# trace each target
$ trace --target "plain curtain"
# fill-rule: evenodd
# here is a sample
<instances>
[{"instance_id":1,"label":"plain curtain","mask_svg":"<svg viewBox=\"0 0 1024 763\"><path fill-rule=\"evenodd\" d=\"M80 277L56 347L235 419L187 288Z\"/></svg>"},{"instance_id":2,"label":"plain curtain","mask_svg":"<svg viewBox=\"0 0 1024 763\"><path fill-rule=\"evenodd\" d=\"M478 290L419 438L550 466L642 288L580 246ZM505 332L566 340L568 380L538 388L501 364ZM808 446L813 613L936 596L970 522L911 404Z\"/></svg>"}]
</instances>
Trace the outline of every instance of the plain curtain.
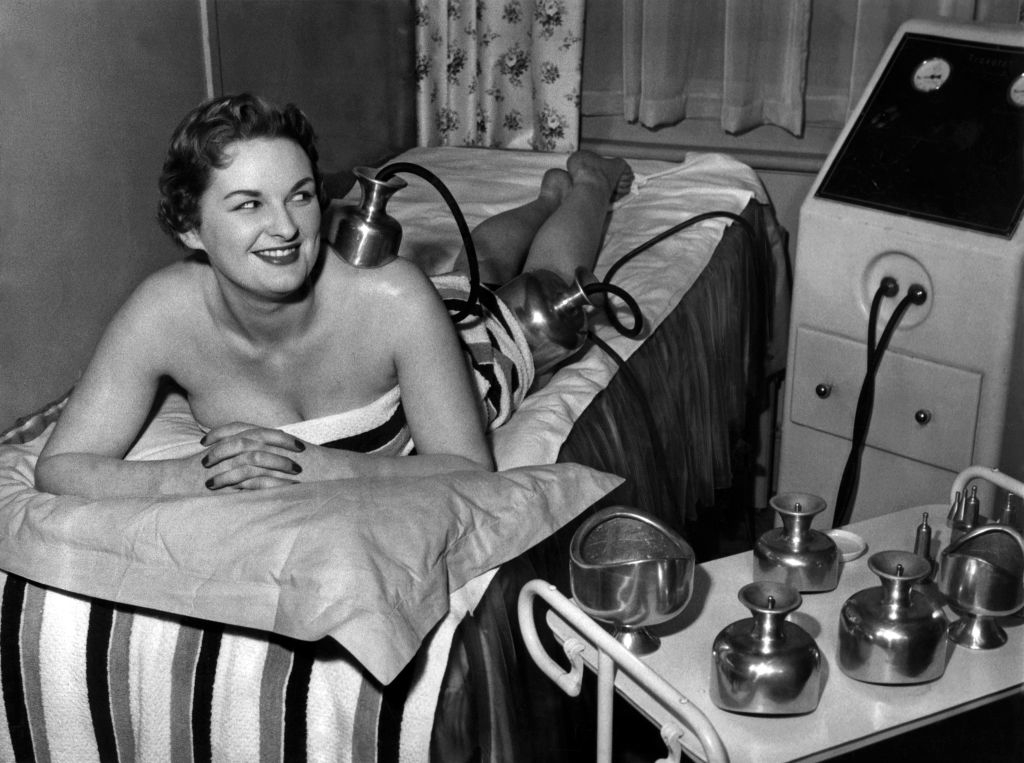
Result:
<instances>
[{"instance_id":1,"label":"plain curtain","mask_svg":"<svg viewBox=\"0 0 1024 763\"><path fill-rule=\"evenodd\" d=\"M652 128L675 124L686 118L718 119L724 132L741 133L762 125L776 125L800 137L807 122L843 123L855 107L886 47L902 22L914 18L1010 23L1020 21L1022 0L622 0L620 27L612 18L619 8L592 0L591 8L601 16L600 28L621 36L621 75L612 71L617 62L602 61L588 64L588 72L598 72L597 81L587 82L584 104L588 114L622 113L626 121Z\"/></svg>"},{"instance_id":2,"label":"plain curtain","mask_svg":"<svg viewBox=\"0 0 1024 763\"><path fill-rule=\"evenodd\" d=\"M679 122L688 115L688 96L694 91L705 101L717 95L708 88L719 87L721 125L728 132L741 132L764 123L777 124L799 136L803 127L803 102L810 23L811 0L728 0L713 7L686 0L623 0L623 94L625 119L653 127ZM706 56L722 56L723 68L717 78L708 76ZM720 40L708 40L715 29L713 13L724 14L716 27L722 31Z\"/></svg>"}]
</instances>

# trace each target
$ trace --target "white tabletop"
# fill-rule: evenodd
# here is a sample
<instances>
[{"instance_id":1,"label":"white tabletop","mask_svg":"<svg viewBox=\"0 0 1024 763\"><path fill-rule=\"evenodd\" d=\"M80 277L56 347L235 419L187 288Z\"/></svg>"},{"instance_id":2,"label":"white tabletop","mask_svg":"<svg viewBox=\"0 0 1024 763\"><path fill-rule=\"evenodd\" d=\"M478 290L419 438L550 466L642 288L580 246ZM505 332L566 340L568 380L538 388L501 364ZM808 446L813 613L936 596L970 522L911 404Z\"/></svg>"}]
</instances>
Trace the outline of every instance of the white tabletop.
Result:
<instances>
[{"instance_id":1,"label":"white tabletop","mask_svg":"<svg viewBox=\"0 0 1024 763\"><path fill-rule=\"evenodd\" d=\"M818 707L813 713L796 716L760 716L731 713L717 708L710 700L711 647L715 638L724 627L751 614L737 599L738 590L752 579L752 552L746 552L698 566L691 601L678 619L651 630L662 638L660 650L641 658L701 710L715 726L733 763L825 759L1022 691L1024 684L1024 620L1018 617L1000 619L1010 638L1004 646L989 650L972 650L950 644L947 668L942 677L929 683L910 685L879 685L860 682L846 676L838 667L838 618L842 604L857 591L880 585L879 578L868 569L867 560L874 552L893 549L912 550L922 512L928 511L933 532L933 548L948 546L948 529L944 526L946 507L934 506L908 509L846 527L867 541L868 551L859 558L844 564L837 588L832 592L803 594L803 605L788 618L808 631L820 647L826 666L826 682ZM616 675L616 689L659 727L672 719L668 712L624 674ZM574 631L551 612L547 621L562 640ZM584 656L589 665L595 665L595 654L589 648ZM700 759L703 750L687 746L687 753Z\"/></svg>"}]
</instances>

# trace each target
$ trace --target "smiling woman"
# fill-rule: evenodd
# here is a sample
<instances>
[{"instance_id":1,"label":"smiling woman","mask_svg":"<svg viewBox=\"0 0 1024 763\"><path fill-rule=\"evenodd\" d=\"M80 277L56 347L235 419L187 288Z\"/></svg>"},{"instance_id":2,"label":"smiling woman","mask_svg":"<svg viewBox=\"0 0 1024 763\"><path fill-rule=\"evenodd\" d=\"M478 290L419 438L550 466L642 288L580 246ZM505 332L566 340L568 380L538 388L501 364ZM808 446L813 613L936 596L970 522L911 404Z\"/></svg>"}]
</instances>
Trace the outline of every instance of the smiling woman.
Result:
<instances>
[{"instance_id":1,"label":"smiling woman","mask_svg":"<svg viewBox=\"0 0 1024 763\"><path fill-rule=\"evenodd\" d=\"M455 330L434 286L414 264L402 260L377 270L358 270L334 255L319 237L323 196L312 127L296 107L279 108L248 94L215 99L190 112L175 132L161 178L160 223L191 255L143 281L112 321L40 457L35 473L39 489L88 496L186 494L225 489L257 489L361 475L413 475L492 467L476 396ZM187 457L143 462L123 460L170 381L181 389L203 434L204 451ZM405 437L386 437L387 447L369 453L319 446L333 435L305 441L279 427L365 409L372 412L386 431L405 430ZM417 455L405 457L413 440Z\"/></svg>"},{"instance_id":2,"label":"smiling woman","mask_svg":"<svg viewBox=\"0 0 1024 763\"><path fill-rule=\"evenodd\" d=\"M303 113L291 104L281 109L250 93L213 99L190 112L175 130L161 176L160 224L190 255L146 279L115 315L40 456L35 471L38 489L93 497L198 494L212 490L260 489L361 476L418 476L494 467L484 428L499 426L522 400L536 376L527 340L512 311L490 290L479 301L479 318L455 329L444 300L458 300L464 273L426 275L416 263L400 257L379 268L355 268L320 238L324 195L313 130ZM596 260L609 201L628 191L634 176L627 162L581 151L545 173L533 199L484 220L471 232L484 276L501 284L527 270L548 269L570 282L578 267L591 268ZM148 461L125 458L142 434L161 423L169 386L201 433L202 452Z\"/></svg>"}]
</instances>

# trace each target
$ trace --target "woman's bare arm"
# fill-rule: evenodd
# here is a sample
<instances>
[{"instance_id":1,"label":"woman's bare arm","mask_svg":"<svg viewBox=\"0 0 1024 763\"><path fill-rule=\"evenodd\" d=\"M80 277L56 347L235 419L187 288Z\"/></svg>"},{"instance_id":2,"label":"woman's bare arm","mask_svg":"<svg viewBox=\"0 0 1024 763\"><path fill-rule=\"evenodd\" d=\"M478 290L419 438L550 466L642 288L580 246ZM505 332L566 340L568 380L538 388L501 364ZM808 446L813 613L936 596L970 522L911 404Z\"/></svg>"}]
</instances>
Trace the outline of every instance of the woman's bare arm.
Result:
<instances>
[{"instance_id":1,"label":"woman's bare arm","mask_svg":"<svg viewBox=\"0 0 1024 763\"><path fill-rule=\"evenodd\" d=\"M187 458L151 461L126 461L122 459L140 433L152 406L160 383L167 370L168 333L173 331L167 320L168 289L174 282L162 275L143 284L113 318L39 458L35 472L36 486L40 491L89 497L140 496L198 494L208 490L206 483L211 476L203 461L205 452ZM252 461L240 479L263 477L260 487L291 482L290 473L294 465L286 454L298 447L293 438L278 432L279 440L249 446L237 459Z\"/></svg>"}]
</instances>

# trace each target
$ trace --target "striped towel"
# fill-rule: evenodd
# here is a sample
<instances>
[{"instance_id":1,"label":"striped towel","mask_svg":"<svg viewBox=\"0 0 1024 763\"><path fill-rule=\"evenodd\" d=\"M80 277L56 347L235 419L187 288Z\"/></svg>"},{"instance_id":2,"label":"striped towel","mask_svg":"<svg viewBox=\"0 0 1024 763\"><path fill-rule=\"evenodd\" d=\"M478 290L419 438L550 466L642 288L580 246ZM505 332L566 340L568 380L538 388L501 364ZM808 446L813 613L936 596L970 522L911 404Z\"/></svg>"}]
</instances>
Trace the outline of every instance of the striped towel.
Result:
<instances>
[{"instance_id":1,"label":"striped towel","mask_svg":"<svg viewBox=\"0 0 1024 763\"><path fill-rule=\"evenodd\" d=\"M486 287L480 289L479 303L480 315L468 317L457 324L461 342L470 362L483 407L484 420L488 422L488 430L492 431L507 421L522 401L534 381L534 368L532 354L520 324L511 309ZM465 275L451 273L430 277L451 313L457 313L470 293L469 279Z\"/></svg>"},{"instance_id":2,"label":"striped towel","mask_svg":"<svg viewBox=\"0 0 1024 763\"><path fill-rule=\"evenodd\" d=\"M70 595L0 572L0 680L7 723L0 725L0 761L96 761L349 761L353 762L427 760L434 710L458 616L444 619L416 658L390 685L380 686L332 639L312 643L159 614Z\"/></svg>"},{"instance_id":3,"label":"striped towel","mask_svg":"<svg viewBox=\"0 0 1024 763\"><path fill-rule=\"evenodd\" d=\"M400 398L400 389L397 385L378 399L363 407L335 414L299 422L280 427L281 430L307 441L328 447L386 456L408 455L412 450L412 444Z\"/></svg>"}]
</instances>

